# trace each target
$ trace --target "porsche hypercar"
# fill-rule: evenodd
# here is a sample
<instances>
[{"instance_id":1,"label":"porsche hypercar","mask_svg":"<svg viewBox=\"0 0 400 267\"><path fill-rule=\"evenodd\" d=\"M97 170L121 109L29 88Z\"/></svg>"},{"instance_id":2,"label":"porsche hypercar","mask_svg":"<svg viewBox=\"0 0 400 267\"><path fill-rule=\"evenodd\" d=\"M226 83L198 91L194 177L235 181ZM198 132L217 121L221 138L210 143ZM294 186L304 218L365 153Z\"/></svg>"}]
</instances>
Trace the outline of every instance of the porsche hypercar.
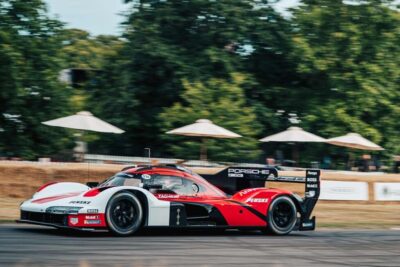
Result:
<instances>
[{"instance_id":1,"label":"porsche hypercar","mask_svg":"<svg viewBox=\"0 0 400 267\"><path fill-rule=\"evenodd\" d=\"M69 182L49 183L39 188L32 198L23 202L20 207L21 215L18 222L89 231L111 231L114 235L125 236L135 234L139 229L157 227L194 229L203 228L224 230L229 229L256 229L278 235L285 235L294 230L315 230L315 218L310 216L320 194L319 170L307 169L305 177L278 176L278 171L274 168L229 167L213 175L199 175L180 166L168 165L158 166L127 167L101 183L93 183L84 184ZM305 183L305 194L303 198L287 190L279 189L265 188L265 183L269 181Z\"/></svg>"}]
</instances>

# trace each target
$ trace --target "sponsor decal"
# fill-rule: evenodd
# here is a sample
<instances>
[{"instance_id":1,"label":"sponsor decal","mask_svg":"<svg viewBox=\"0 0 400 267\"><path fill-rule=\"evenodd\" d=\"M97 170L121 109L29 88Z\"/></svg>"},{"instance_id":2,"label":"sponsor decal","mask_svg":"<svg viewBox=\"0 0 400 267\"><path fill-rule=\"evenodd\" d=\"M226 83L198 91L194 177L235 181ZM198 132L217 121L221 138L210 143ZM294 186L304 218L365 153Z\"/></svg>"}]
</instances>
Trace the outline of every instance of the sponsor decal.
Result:
<instances>
[{"instance_id":1,"label":"sponsor decal","mask_svg":"<svg viewBox=\"0 0 400 267\"><path fill-rule=\"evenodd\" d=\"M380 201L400 201L400 183L392 183L386 182L388 183L374 183L374 194L375 200Z\"/></svg>"},{"instance_id":2,"label":"sponsor decal","mask_svg":"<svg viewBox=\"0 0 400 267\"><path fill-rule=\"evenodd\" d=\"M151 175L147 174L142 174L142 178L146 180L147 180L151 179Z\"/></svg>"},{"instance_id":3,"label":"sponsor decal","mask_svg":"<svg viewBox=\"0 0 400 267\"><path fill-rule=\"evenodd\" d=\"M99 216L97 215L87 215L86 214L85 219L90 219L88 220L92 219L91 220L99 219Z\"/></svg>"},{"instance_id":4,"label":"sponsor decal","mask_svg":"<svg viewBox=\"0 0 400 267\"><path fill-rule=\"evenodd\" d=\"M79 221L78 217L70 217L69 222L71 223L69 224L76 225Z\"/></svg>"},{"instance_id":5,"label":"sponsor decal","mask_svg":"<svg viewBox=\"0 0 400 267\"><path fill-rule=\"evenodd\" d=\"M180 220L179 222L180 218L180 209L178 208L177 210L176 223L178 226L180 224Z\"/></svg>"},{"instance_id":6,"label":"sponsor decal","mask_svg":"<svg viewBox=\"0 0 400 267\"><path fill-rule=\"evenodd\" d=\"M268 202L268 198L252 198L247 201L247 202L252 203L266 203Z\"/></svg>"},{"instance_id":7,"label":"sponsor decal","mask_svg":"<svg viewBox=\"0 0 400 267\"><path fill-rule=\"evenodd\" d=\"M88 225L92 224L96 224L96 225L101 223L101 221L99 220L84 220L84 224L88 224Z\"/></svg>"},{"instance_id":8,"label":"sponsor decal","mask_svg":"<svg viewBox=\"0 0 400 267\"><path fill-rule=\"evenodd\" d=\"M305 180L305 178L304 177L300 177L284 176L280 176L276 177L272 177L268 178L268 181L279 181L296 182L304 182Z\"/></svg>"},{"instance_id":9,"label":"sponsor decal","mask_svg":"<svg viewBox=\"0 0 400 267\"><path fill-rule=\"evenodd\" d=\"M259 189L260 188L248 188L250 189L246 189L239 192L239 195L242 196L247 194L253 191L255 191Z\"/></svg>"},{"instance_id":10,"label":"sponsor decal","mask_svg":"<svg viewBox=\"0 0 400 267\"><path fill-rule=\"evenodd\" d=\"M244 177L245 174L252 175L260 175L260 174L264 175L268 175L270 174L270 170L262 169L245 169L233 168L229 168L228 171L228 177Z\"/></svg>"},{"instance_id":11,"label":"sponsor decal","mask_svg":"<svg viewBox=\"0 0 400 267\"><path fill-rule=\"evenodd\" d=\"M70 201L69 204L89 204L92 202L90 201Z\"/></svg>"},{"instance_id":12,"label":"sponsor decal","mask_svg":"<svg viewBox=\"0 0 400 267\"><path fill-rule=\"evenodd\" d=\"M311 198L315 196L316 194L317 193L313 190L310 191L306 192L305 191L305 196L309 198Z\"/></svg>"},{"instance_id":13,"label":"sponsor decal","mask_svg":"<svg viewBox=\"0 0 400 267\"><path fill-rule=\"evenodd\" d=\"M157 194L156 197L159 198L177 198L181 197L179 195L171 194Z\"/></svg>"},{"instance_id":14,"label":"sponsor decal","mask_svg":"<svg viewBox=\"0 0 400 267\"><path fill-rule=\"evenodd\" d=\"M355 182L333 181L321 181L321 188L320 199L327 200L368 200L368 182Z\"/></svg>"},{"instance_id":15,"label":"sponsor decal","mask_svg":"<svg viewBox=\"0 0 400 267\"><path fill-rule=\"evenodd\" d=\"M228 172L228 177L243 177L244 175L243 174L229 173Z\"/></svg>"},{"instance_id":16,"label":"sponsor decal","mask_svg":"<svg viewBox=\"0 0 400 267\"><path fill-rule=\"evenodd\" d=\"M270 172L270 170L256 169L235 169L231 168L227 171L229 171L229 173L236 173L253 174L269 174Z\"/></svg>"},{"instance_id":17,"label":"sponsor decal","mask_svg":"<svg viewBox=\"0 0 400 267\"><path fill-rule=\"evenodd\" d=\"M98 213L98 209L87 209L87 213Z\"/></svg>"}]
</instances>

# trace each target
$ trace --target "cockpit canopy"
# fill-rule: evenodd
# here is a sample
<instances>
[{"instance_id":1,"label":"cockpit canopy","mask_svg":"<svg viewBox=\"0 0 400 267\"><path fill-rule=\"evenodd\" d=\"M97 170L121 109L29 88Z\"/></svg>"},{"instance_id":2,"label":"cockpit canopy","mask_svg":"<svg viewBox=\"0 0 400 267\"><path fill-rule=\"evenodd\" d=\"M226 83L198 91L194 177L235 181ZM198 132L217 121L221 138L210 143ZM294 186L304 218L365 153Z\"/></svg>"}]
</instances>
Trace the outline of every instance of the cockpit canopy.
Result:
<instances>
[{"instance_id":1,"label":"cockpit canopy","mask_svg":"<svg viewBox=\"0 0 400 267\"><path fill-rule=\"evenodd\" d=\"M155 194L175 194L181 196L202 196L219 198L226 197L226 194L208 182L203 178L196 174L180 173L180 171L164 171L160 167L158 172L157 169L151 169L151 171L145 172L141 171L135 172L128 172L126 171L120 172L109 178L100 184L99 187L120 186L134 186L143 188Z\"/></svg>"}]
</instances>

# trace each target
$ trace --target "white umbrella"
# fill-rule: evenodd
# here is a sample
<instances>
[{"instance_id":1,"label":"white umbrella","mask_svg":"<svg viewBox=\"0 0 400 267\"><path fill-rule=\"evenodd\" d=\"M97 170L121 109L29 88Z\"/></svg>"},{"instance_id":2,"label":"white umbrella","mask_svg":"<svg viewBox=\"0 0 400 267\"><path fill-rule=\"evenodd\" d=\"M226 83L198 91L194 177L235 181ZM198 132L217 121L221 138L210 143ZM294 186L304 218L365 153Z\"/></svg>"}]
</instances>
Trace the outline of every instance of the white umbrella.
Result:
<instances>
[{"instance_id":1,"label":"white umbrella","mask_svg":"<svg viewBox=\"0 0 400 267\"><path fill-rule=\"evenodd\" d=\"M286 130L282 132L268 136L259 140L259 141L264 142L285 142L289 143L312 142L324 142L327 140L317 135L316 135L303 130L302 128L293 126L291 127L290 127ZM296 146L294 146L292 151L293 155L293 159L298 162L298 154Z\"/></svg>"},{"instance_id":2,"label":"white umbrella","mask_svg":"<svg viewBox=\"0 0 400 267\"><path fill-rule=\"evenodd\" d=\"M67 128L89 131L120 134L124 132L124 131L94 116L90 112L86 111L81 111L74 115L69 116L47 121L41 123L49 126L53 126Z\"/></svg>"},{"instance_id":3,"label":"white umbrella","mask_svg":"<svg viewBox=\"0 0 400 267\"><path fill-rule=\"evenodd\" d=\"M346 135L328 139L327 143L335 145L364 150L370 150L374 151L385 150L382 147L368 140L357 133L348 133Z\"/></svg>"},{"instance_id":4,"label":"white umbrella","mask_svg":"<svg viewBox=\"0 0 400 267\"><path fill-rule=\"evenodd\" d=\"M203 144L202 144L200 153L200 157L202 160L206 160L206 149L205 138L237 138L242 136L240 135L221 127L217 125L213 124L213 122L207 119L198 119L195 123L178 128L167 132L167 134L173 134L178 135L189 136L202 137Z\"/></svg>"},{"instance_id":5,"label":"white umbrella","mask_svg":"<svg viewBox=\"0 0 400 267\"><path fill-rule=\"evenodd\" d=\"M323 138L311 133L304 131L302 128L298 127L291 127L286 130L287 131L280 132L276 134L268 136L259 140L259 141L264 142L324 142L327 140Z\"/></svg>"},{"instance_id":6,"label":"white umbrella","mask_svg":"<svg viewBox=\"0 0 400 267\"><path fill-rule=\"evenodd\" d=\"M86 111L81 111L74 115L69 116L47 121L41 123L50 126L60 127L80 130L85 131L89 131L120 134L124 132L124 131L98 118L94 116L90 112ZM77 145L74 150L76 154L78 161L82 161L84 155L86 151L86 143L81 140L77 140ZM78 138L81 139L82 135Z\"/></svg>"}]
</instances>

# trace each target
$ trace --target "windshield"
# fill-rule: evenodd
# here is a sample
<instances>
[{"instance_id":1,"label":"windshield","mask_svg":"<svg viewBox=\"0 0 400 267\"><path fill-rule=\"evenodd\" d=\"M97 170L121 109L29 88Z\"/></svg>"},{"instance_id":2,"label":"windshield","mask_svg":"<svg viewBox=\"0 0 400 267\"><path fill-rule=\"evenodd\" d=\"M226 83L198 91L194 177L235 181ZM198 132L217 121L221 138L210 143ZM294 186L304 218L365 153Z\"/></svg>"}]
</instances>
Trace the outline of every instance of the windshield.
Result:
<instances>
[{"instance_id":1,"label":"windshield","mask_svg":"<svg viewBox=\"0 0 400 267\"><path fill-rule=\"evenodd\" d=\"M119 186L135 186L140 187L141 182L141 178L137 175L127 174L129 173L120 172L102 182L99 186L100 187Z\"/></svg>"}]
</instances>

